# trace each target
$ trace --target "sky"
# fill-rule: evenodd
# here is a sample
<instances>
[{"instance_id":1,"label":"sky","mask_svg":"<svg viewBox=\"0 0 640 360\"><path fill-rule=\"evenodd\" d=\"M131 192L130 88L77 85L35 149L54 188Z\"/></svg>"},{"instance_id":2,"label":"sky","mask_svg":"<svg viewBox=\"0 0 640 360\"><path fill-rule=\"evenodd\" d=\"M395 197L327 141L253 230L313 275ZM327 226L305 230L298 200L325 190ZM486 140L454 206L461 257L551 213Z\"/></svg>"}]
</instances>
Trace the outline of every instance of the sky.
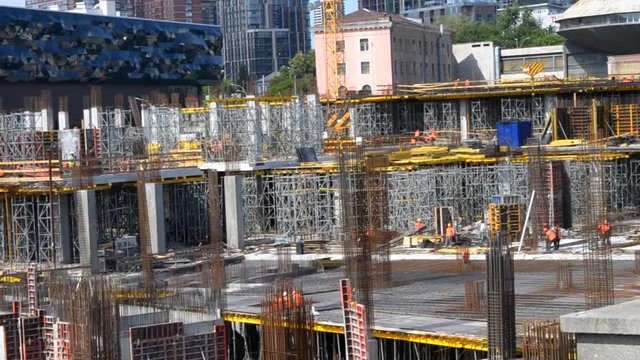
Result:
<instances>
[{"instance_id":1,"label":"sky","mask_svg":"<svg viewBox=\"0 0 640 360\"><path fill-rule=\"evenodd\" d=\"M23 0L0 0L0 5L24 7L25 1ZM357 0L346 0L345 3L345 12L348 13L352 12L356 10L357 10Z\"/></svg>"},{"instance_id":2,"label":"sky","mask_svg":"<svg viewBox=\"0 0 640 360\"><path fill-rule=\"evenodd\" d=\"M358 5L358 1L356 0L346 0L345 3L345 13L350 13L356 10L357 10ZM0 1L4 1L2 0L0 0Z\"/></svg>"},{"instance_id":3,"label":"sky","mask_svg":"<svg viewBox=\"0 0 640 360\"><path fill-rule=\"evenodd\" d=\"M0 0L0 5L13 6L20 7L24 7L25 3L25 0Z\"/></svg>"}]
</instances>

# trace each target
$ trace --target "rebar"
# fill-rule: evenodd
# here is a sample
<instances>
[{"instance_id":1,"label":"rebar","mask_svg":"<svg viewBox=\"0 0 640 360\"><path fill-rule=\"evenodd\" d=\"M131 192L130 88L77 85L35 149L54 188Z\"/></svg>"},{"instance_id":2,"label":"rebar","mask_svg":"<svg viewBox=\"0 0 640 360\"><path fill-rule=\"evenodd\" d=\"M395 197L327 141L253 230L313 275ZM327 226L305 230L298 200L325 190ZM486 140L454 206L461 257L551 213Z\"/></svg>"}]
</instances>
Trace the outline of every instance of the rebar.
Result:
<instances>
[{"instance_id":1,"label":"rebar","mask_svg":"<svg viewBox=\"0 0 640 360\"><path fill-rule=\"evenodd\" d=\"M487 302L488 314L487 318L488 330L489 351L488 358L492 360L512 359L515 354L516 338L515 300L514 277L514 266L505 234L499 234L491 241L491 247L487 255Z\"/></svg>"},{"instance_id":2,"label":"rebar","mask_svg":"<svg viewBox=\"0 0 640 360\"><path fill-rule=\"evenodd\" d=\"M575 336L572 334L561 332L559 321L554 320L550 321L532 321L524 324L523 353L524 360L576 360L576 345Z\"/></svg>"},{"instance_id":3,"label":"rebar","mask_svg":"<svg viewBox=\"0 0 640 360\"><path fill-rule=\"evenodd\" d=\"M314 358L316 343L316 337L313 329L314 319L311 301L303 296L302 289L294 287L285 283L279 282L273 287L268 290L261 304L261 346L262 360L287 360L294 359L305 360Z\"/></svg>"}]
</instances>

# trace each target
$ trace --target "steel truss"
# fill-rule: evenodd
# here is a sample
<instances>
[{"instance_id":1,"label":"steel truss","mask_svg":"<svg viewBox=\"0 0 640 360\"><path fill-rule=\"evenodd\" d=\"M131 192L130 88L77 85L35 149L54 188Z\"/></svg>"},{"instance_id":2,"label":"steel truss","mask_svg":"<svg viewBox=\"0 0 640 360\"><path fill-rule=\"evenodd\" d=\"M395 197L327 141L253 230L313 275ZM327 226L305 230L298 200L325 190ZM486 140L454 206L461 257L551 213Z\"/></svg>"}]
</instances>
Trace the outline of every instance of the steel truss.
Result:
<instances>
[{"instance_id":1,"label":"steel truss","mask_svg":"<svg viewBox=\"0 0 640 360\"><path fill-rule=\"evenodd\" d=\"M460 130L459 111L459 101L431 101L424 103L423 111L424 127L425 130L432 129L445 130Z\"/></svg>"},{"instance_id":2,"label":"steel truss","mask_svg":"<svg viewBox=\"0 0 640 360\"><path fill-rule=\"evenodd\" d=\"M370 138L390 135L393 130L391 113L389 104L383 103L366 103L362 104L357 104L350 109L352 120L352 128L354 137Z\"/></svg>"},{"instance_id":3,"label":"steel truss","mask_svg":"<svg viewBox=\"0 0 640 360\"><path fill-rule=\"evenodd\" d=\"M35 197L17 196L11 198L11 220L13 239L12 256L13 262L25 264L32 262L50 264L59 263L61 259L60 238L60 216L59 199L56 195L51 203L47 194Z\"/></svg>"},{"instance_id":4,"label":"steel truss","mask_svg":"<svg viewBox=\"0 0 640 360\"><path fill-rule=\"evenodd\" d=\"M170 184L163 185L163 191L165 207L165 229L168 243L170 247L175 248L175 246L194 246L204 242L208 237L208 203L207 199L208 189L208 185L206 181Z\"/></svg>"}]
</instances>

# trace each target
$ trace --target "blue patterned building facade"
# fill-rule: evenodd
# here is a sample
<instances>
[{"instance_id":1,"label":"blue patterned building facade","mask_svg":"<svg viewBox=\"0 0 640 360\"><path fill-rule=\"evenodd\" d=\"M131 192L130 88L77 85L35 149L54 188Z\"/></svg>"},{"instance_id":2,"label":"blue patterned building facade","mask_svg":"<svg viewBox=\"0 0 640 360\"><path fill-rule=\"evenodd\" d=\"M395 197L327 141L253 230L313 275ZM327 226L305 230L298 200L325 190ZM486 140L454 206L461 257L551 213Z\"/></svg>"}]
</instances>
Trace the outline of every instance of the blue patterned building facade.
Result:
<instances>
[{"instance_id":1,"label":"blue patterned building facade","mask_svg":"<svg viewBox=\"0 0 640 360\"><path fill-rule=\"evenodd\" d=\"M80 83L103 84L129 84L133 85L152 84L198 85L207 84L220 80L223 68L222 47L222 34L219 26L203 25L131 18L99 16L0 6L0 83Z\"/></svg>"}]
</instances>

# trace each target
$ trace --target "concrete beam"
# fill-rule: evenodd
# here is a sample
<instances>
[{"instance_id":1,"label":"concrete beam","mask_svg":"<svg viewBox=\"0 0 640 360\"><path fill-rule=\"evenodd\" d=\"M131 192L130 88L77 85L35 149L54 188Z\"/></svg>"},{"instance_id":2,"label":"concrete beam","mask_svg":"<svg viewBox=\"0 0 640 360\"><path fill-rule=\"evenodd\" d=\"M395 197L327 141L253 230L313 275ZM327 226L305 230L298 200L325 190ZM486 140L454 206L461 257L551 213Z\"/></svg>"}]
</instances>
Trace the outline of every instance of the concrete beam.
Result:
<instances>
[{"instance_id":1,"label":"concrete beam","mask_svg":"<svg viewBox=\"0 0 640 360\"><path fill-rule=\"evenodd\" d=\"M238 249L244 249L244 236L245 234L243 201L242 196L242 177L238 176L225 176L224 181L225 220L227 236L227 246Z\"/></svg>"},{"instance_id":2,"label":"concrete beam","mask_svg":"<svg viewBox=\"0 0 640 360\"><path fill-rule=\"evenodd\" d=\"M147 211L151 249L153 254L162 254L166 252L166 245L165 222L164 211L163 188L163 184L153 183L145 183L145 189L147 205Z\"/></svg>"},{"instance_id":3,"label":"concrete beam","mask_svg":"<svg viewBox=\"0 0 640 360\"><path fill-rule=\"evenodd\" d=\"M79 190L75 192L76 199L77 217L78 221L77 225L80 251L80 265L86 267L90 267L91 273L95 273L99 272L98 253L97 215L96 197L95 190Z\"/></svg>"}]
</instances>

